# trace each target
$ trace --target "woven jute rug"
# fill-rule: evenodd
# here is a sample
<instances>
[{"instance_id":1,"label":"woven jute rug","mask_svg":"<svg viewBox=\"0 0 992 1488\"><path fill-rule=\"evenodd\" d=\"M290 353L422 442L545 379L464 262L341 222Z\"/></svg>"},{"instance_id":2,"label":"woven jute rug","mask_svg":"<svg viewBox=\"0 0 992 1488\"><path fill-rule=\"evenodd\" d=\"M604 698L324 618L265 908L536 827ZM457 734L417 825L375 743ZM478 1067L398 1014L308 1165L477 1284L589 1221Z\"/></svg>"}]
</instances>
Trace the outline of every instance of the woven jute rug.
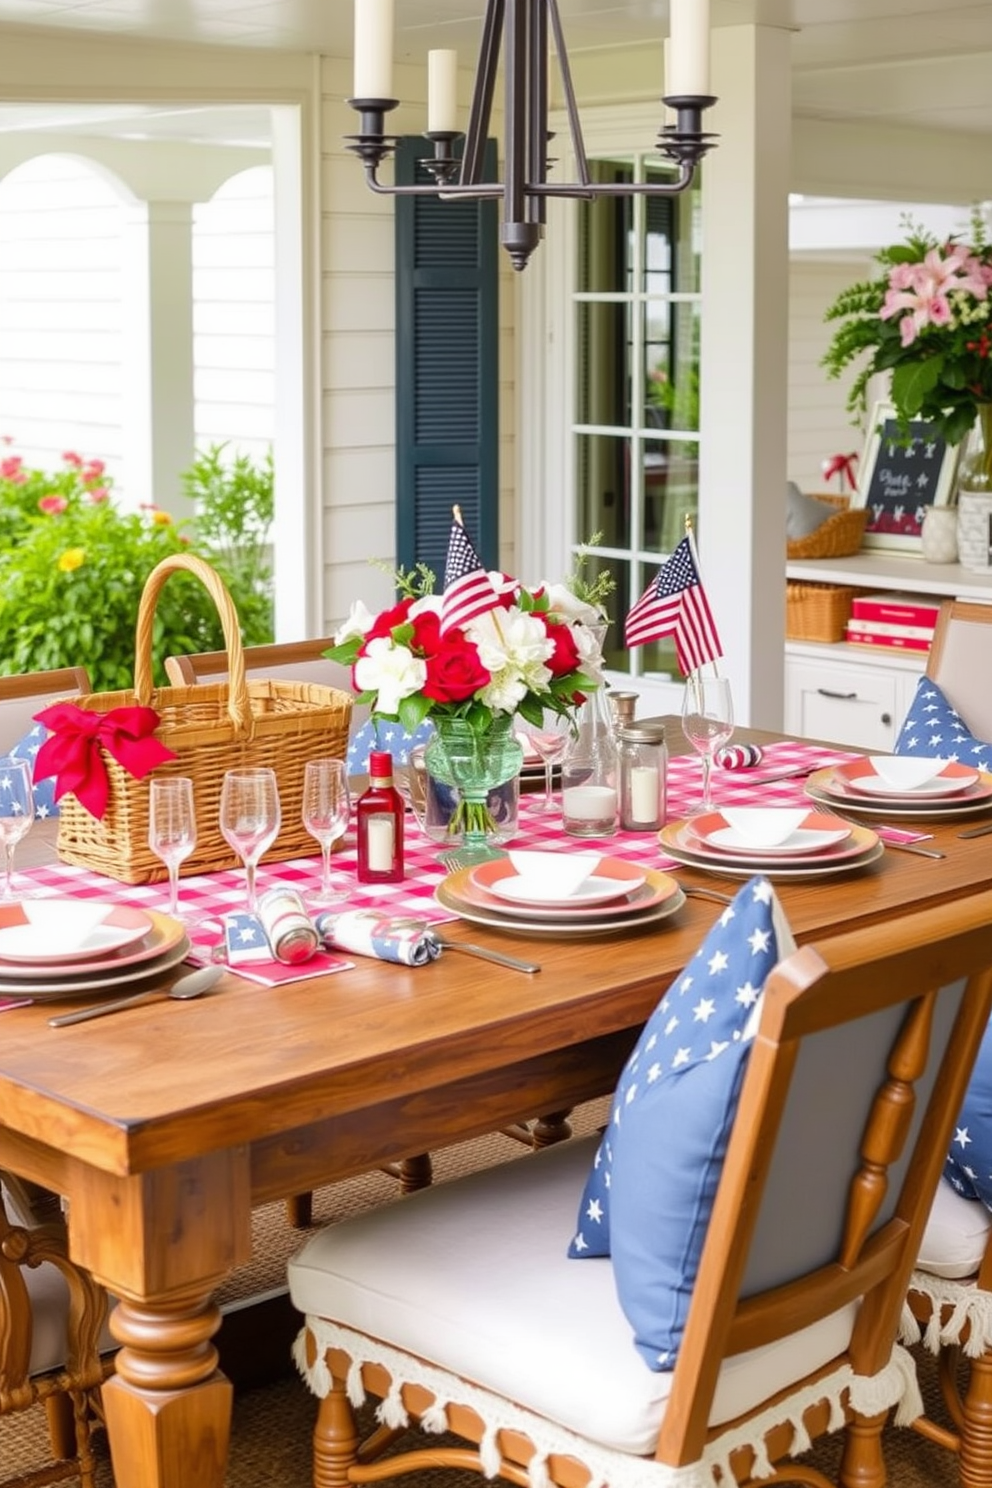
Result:
<instances>
[{"instance_id":1,"label":"woven jute rug","mask_svg":"<svg viewBox=\"0 0 992 1488\"><path fill-rule=\"evenodd\" d=\"M276 1373L266 1385L236 1390L229 1466L225 1488L311 1488L310 1443L316 1403L292 1368L286 1347L285 1374ZM288 1227L283 1204L271 1204L256 1211L253 1223L253 1262L231 1275L218 1299L227 1309L243 1310L256 1298L284 1289L286 1262L309 1234ZM885 1435L886 1460L891 1488L955 1488L957 1479L955 1458L911 1431L889 1428ZM318 1190L314 1196L314 1227L326 1225L398 1198L395 1178L376 1172ZM49 1460L46 1425L41 1408L0 1418L0 1479L28 1472ZM521 1145L508 1135L495 1134L433 1154L435 1182L447 1181L466 1172L520 1156ZM409 1488L478 1488L479 1477L438 1469L404 1479ZM918 1369L928 1410L938 1419L945 1419L931 1359L917 1350ZM804 1460L835 1481L840 1449L839 1437L821 1441ZM594 1102L576 1112L571 1121L576 1134L593 1131L604 1122L609 1102ZM105 1437L98 1432L95 1443L98 1459L97 1488L115 1488Z\"/></svg>"}]
</instances>

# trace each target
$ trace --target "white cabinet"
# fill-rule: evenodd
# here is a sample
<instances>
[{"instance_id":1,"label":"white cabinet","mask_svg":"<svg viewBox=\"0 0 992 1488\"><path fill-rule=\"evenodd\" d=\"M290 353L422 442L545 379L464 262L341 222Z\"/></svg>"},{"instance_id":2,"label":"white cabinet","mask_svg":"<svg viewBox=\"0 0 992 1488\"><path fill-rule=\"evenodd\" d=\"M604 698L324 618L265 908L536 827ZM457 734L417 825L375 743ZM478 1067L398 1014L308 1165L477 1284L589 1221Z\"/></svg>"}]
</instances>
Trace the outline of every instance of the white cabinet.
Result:
<instances>
[{"instance_id":1,"label":"white cabinet","mask_svg":"<svg viewBox=\"0 0 992 1488\"><path fill-rule=\"evenodd\" d=\"M785 678L785 728L788 733L880 752L891 751L925 665L925 656L897 657L877 661L874 651L862 659L859 648L789 641L786 647Z\"/></svg>"}]
</instances>

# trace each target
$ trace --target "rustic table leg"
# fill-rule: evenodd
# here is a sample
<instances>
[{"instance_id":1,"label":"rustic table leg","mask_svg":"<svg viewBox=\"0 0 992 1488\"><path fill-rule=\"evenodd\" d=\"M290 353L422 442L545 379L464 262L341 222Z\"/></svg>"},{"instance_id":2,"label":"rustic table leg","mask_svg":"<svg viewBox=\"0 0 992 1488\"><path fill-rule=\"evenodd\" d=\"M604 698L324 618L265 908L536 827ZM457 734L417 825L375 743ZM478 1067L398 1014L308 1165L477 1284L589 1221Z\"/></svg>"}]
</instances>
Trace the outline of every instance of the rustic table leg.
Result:
<instances>
[{"instance_id":1,"label":"rustic table leg","mask_svg":"<svg viewBox=\"0 0 992 1488\"><path fill-rule=\"evenodd\" d=\"M211 1295L229 1270L248 1261L251 1250L251 1207L247 1148L236 1148L181 1162L172 1167L125 1176L84 1167L73 1171L69 1195L70 1254L120 1299L110 1326L120 1345L115 1374L103 1389L115 1482L121 1488L223 1488L229 1439L233 1388L217 1368L217 1352L212 1340L221 1320Z\"/></svg>"}]
</instances>

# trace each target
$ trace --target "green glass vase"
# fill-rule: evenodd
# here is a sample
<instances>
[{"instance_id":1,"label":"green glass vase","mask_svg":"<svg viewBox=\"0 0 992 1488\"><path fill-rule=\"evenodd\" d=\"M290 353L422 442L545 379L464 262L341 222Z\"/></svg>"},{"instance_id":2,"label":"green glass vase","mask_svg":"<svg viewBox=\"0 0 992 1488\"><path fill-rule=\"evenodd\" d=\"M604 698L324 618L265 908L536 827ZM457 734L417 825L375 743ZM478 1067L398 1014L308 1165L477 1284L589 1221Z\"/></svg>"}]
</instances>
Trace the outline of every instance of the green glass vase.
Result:
<instances>
[{"instance_id":1,"label":"green glass vase","mask_svg":"<svg viewBox=\"0 0 992 1488\"><path fill-rule=\"evenodd\" d=\"M435 733L426 745L424 759L428 772L443 784L457 788L460 800L448 826L453 840L462 837L457 859L462 866L504 856L488 841L496 828L488 802L490 792L519 774L523 759L523 750L514 733L512 715L497 715L485 730L477 731L463 718L434 717Z\"/></svg>"}]
</instances>

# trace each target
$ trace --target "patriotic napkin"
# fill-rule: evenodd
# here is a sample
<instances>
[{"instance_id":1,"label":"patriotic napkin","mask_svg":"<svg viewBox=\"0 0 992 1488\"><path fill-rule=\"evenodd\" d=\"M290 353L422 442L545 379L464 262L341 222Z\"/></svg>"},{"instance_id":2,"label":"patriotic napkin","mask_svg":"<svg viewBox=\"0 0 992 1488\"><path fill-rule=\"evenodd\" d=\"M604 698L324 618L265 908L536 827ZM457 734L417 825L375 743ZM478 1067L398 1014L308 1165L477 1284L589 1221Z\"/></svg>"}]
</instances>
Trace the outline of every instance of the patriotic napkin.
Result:
<instances>
[{"instance_id":1,"label":"patriotic napkin","mask_svg":"<svg viewBox=\"0 0 992 1488\"><path fill-rule=\"evenodd\" d=\"M383 916L374 910L356 910L336 914L329 912L316 917L315 923L324 943L349 952L411 966L427 964L439 955L441 947L433 938L424 922L404 917Z\"/></svg>"}]
</instances>

